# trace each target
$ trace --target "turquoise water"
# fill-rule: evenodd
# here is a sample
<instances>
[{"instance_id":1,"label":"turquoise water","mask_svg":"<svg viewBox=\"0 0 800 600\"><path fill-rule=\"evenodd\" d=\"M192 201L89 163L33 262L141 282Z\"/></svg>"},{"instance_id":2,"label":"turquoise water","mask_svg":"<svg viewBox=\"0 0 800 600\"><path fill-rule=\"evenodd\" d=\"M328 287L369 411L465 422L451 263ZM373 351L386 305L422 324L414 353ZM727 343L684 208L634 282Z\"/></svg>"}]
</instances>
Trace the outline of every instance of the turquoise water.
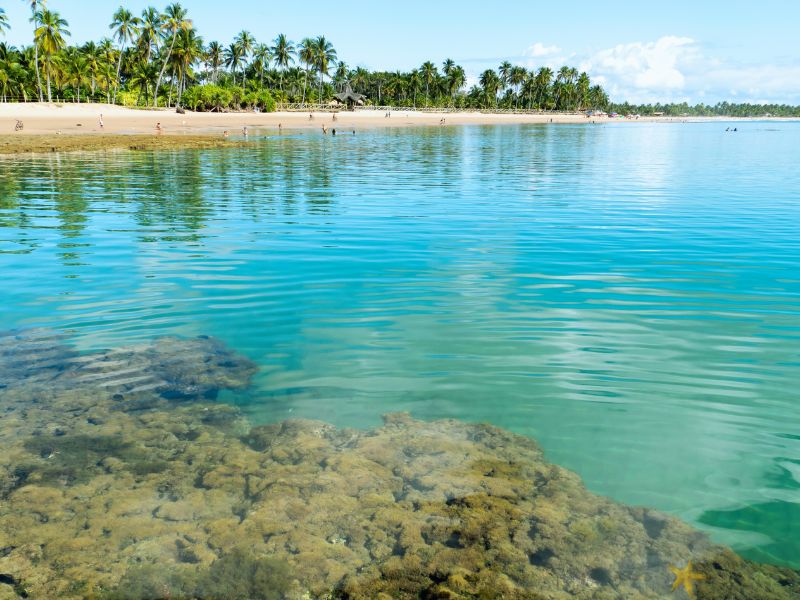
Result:
<instances>
[{"instance_id":1,"label":"turquoise water","mask_svg":"<svg viewBox=\"0 0 800 600\"><path fill-rule=\"evenodd\" d=\"M552 460L579 472L590 489L626 502L667 509L753 558L800 566L800 293L800 123L748 123L727 134L723 123L642 125L479 127L361 132L356 136L268 135L253 148L211 151L61 155L0 159L0 329L44 327L66 330L83 349L112 347L167 334L218 336L262 366L255 387L226 397L259 422L306 416L348 426L372 426L388 411L408 410L417 417L487 421L536 438Z\"/></svg>"}]
</instances>

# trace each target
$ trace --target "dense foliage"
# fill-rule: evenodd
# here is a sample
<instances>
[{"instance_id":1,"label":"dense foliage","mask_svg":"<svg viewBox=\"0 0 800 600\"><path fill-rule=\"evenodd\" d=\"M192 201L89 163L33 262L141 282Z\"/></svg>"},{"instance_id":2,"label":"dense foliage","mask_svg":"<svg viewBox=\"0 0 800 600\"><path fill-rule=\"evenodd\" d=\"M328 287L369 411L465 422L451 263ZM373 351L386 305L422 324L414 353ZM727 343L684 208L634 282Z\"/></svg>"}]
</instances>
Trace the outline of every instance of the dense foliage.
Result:
<instances>
[{"instance_id":1,"label":"dense foliage","mask_svg":"<svg viewBox=\"0 0 800 600\"><path fill-rule=\"evenodd\" d=\"M622 114L638 114L644 116L650 116L658 114L676 117L684 116L701 117L723 116L742 117L800 117L800 106L769 104L751 104L745 103L735 104L727 102L722 102L715 105L698 104L692 107L686 103L676 104L660 104L632 105L628 103L612 104L609 110Z\"/></svg>"},{"instance_id":2,"label":"dense foliage","mask_svg":"<svg viewBox=\"0 0 800 600\"><path fill-rule=\"evenodd\" d=\"M135 106L185 106L198 110L274 109L276 102L325 103L348 85L367 96L369 104L408 107L435 107L576 110L607 107L609 99L601 87L592 84L587 74L565 66L556 72L546 67L531 71L505 61L497 70L487 69L480 76L477 84L468 89L465 69L448 58L440 67L430 61L409 72L371 72L361 67L351 70L324 36L304 39L296 44L280 33L271 44L259 43L248 31L242 31L230 45L203 41L181 4L171 4L162 12L150 7L137 16L121 6L114 14L109 28L112 37L78 46L67 45L68 23L41 0L24 0L30 4L34 44L16 49L0 42L0 100L32 100L103 101ZM0 8L0 34L8 27L4 12Z\"/></svg>"},{"instance_id":3,"label":"dense foliage","mask_svg":"<svg viewBox=\"0 0 800 600\"><path fill-rule=\"evenodd\" d=\"M483 72L470 88L464 68L448 58L439 66L429 61L408 72L371 72L363 68L350 69L325 37L305 38L296 44L280 33L272 43L260 43L247 31L241 31L230 45L203 41L182 5L173 2L162 12L148 6L139 17L121 6L113 15L109 28L111 37L77 46L67 45L68 23L43 0L23 0L31 7L33 45L16 48L0 42L0 101L17 100L105 101L132 106L185 106L195 110L221 111L247 109L274 110L276 103L327 103L348 85L368 98L368 103L380 106L580 111L590 109L605 109L623 114L682 116L800 116L800 107L720 103L714 106L681 104L649 105L611 104L602 86L593 85L588 74L566 66L556 71L546 67L531 70L507 62ZM9 28L4 10L0 7L0 36Z\"/></svg>"}]
</instances>

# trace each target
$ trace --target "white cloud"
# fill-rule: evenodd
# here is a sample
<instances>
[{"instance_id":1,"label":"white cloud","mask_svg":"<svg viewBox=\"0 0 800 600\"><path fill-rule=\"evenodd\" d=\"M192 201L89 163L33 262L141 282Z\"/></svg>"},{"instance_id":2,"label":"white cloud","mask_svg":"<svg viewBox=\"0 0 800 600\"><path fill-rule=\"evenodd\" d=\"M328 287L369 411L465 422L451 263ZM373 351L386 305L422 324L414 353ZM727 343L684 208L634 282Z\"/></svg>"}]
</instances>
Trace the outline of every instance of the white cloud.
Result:
<instances>
[{"instance_id":1,"label":"white cloud","mask_svg":"<svg viewBox=\"0 0 800 600\"><path fill-rule=\"evenodd\" d=\"M546 46L537 42L526 51L524 61L529 68L541 66L556 67L563 64L575 65L590 74L593 80L604 86L614 100L638 102L716 102L722 100L742 102L772 102L800 104L800 63L751 65L738 63L710 55L699 42L691 38L671 35L650 42L633 42L582 54L568 54L555 46Z\"/></svg>"},{"instance_id":2,"label":"white cloud","mask_svg":"<svg viewBox=\"0 0 800 600\"><path fill-rule=\"evenodd\" d=\"M639 91L658 92L670 92L684 89L687 79L680 68L696 59L697 46L691 38L671 36L666 36L654 42L646 43L633 43L616 46L596 53L580 65L583 70L601 75L608 81L618 82L626 87Z\"/></svg>"},{"instance_id":3,"label":"white cloud","mask_svg":"<svg viewBox=\"0 0 800 600\"><path fill-rule=\"evenodd\" d=\"M562 51L558 46L546 46L540 42L536 42L526 50L525 55L532 58L537 58L550 56L558 54Z\"/></svg>"}]
</instances>

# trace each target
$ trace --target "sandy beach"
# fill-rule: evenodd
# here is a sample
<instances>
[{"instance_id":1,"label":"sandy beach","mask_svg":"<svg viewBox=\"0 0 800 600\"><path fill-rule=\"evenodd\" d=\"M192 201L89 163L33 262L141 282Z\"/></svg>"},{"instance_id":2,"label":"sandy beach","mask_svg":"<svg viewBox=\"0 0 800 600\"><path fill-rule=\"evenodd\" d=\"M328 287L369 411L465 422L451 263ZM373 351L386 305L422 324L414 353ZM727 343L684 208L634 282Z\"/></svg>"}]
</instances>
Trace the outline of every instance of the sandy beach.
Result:
<instances>
[{"instance_id":1,"label":"sandy beach","mask_svg":"<svg viewBox=\"0 0 800 600\"><path fill-rule=\"evenodd\" d=\"M222 113L201 113L188 111L180 115L173 109L150 110L125 108L107 104L36 104L0 103L0 154L111 149L155 149L175 147L214 147L225 141L224 132L228 131L232 137L241 136L244 126L253 134L284 129L335 129L348 132L371 128L437 126L444 126L527 124L585 124L708 121L704 118L642 117L636 120L601 117L589 119L583 114L491 114L475 112L431 113L397 110L387 117L385 112L376 110L342 111L337 113L327 112L317 112L309 119L309 113L289 112L260 113L250 112ZM18 119L23 123L22 131L14 131ZM160 122L161 132L156 128Z\"/></svg>"},{"instance_id":2,"label":"sandy beach","mask_svg":"<svg viewBox=\"0 0 800 600\"><path fill-rule=\"evenodd\" d=\"M133 109L101 104L35 104L0 103L0 134L14 133L16 118L24 122L24 134L56 134L104 133L133 134L154 133L156 123L161 123L165 133L170 134L193 132L198 133L211 133L228 129L232 133L246 126L253 128L320 128L322 124L343 129L378 127L439 126L443 117L448 125L540 123L585 123L589 120L582 114L490 114L474 112L440 113L427 113L397 110L388 119L383 111L361 110L354 112L340 111L336 123L332 121L333 113L314 112L314 120L309 120L309 113L287 112L262 113L248 112L226 113L197 113L189 111L182 115L171 109L149 110ZM103 114L104 128L100 128L99 119ZM608 122L607 117L597 122Z\"/></svg>"}]
</instances>

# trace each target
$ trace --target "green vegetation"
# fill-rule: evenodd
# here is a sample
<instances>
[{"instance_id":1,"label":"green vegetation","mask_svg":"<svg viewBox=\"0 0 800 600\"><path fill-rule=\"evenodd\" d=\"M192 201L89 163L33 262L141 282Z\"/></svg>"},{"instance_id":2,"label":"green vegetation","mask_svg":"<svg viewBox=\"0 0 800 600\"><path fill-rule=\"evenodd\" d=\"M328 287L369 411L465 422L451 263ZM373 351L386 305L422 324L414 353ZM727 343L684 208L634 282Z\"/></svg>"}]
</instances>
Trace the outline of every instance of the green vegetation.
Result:
<instances>
[{"instance_id":1,"label":"green vegetation","mask_svg":"<svg viewBox=\"0 0 800 600\"><path fill-rule=\"evenodd\" d=\"M651 116L661 114L665 116L676 117L684 116L699 117L727 116L734 117L800 117L800 106L769 104L751 104L745 103L737 104L723 102L712 105L699 104L692 107L686 103L676 104L661 104L633 105L626 102L621 104L611 104L609 110L623 115L634 114L645 116Z\"/></svg>"},{"instance_id":2,"label":"green vegetation","mask_svg":"<svg viewBox=\"0 0 800 600\"><path fill-rule=\"evenodd\" d=\"M286 597L292 581L288 565L280 560L264 557L254 557L252 552L235 548L231 553L213 562L208 569L197 572L184 572L168 566L151 564L135 566L127 571L116 590L105 595L105 600L140 600L144 598L225 598L231 600L281 600Z\"/></svg>"},{"instance_id":3,"label":"green vegetation","mask_svg":"<svg viewBox=\"0 0 800 600\"><path fill-rule=\"evenodd\" d=\"M201 111L252 110L273 111L278 103L327 103L348 85L368 97L368 104L395 107L578 111L600 109L625 114L677 116L800 117L799 106L718 103L714 105L611 103L602 86L593 85L588 74L566 65L557 71L546 67L530 70L507 61L480 74L475 85L468 87L465 69L448 58L440 66L430 61L408 72L370 71L364 68L351 69L338 56L333 44L323 35L295 43L279 33L272 43L261 43L243 29L227 47L216 40L206 43L195 29L186 9L176 2L161 11L149 6L138 17L122 6L114 12L109 27L112 36L78 46L68 46L68 23L42 0L24 0L30 4L33 45L17 48L0 42L0 100L99 101L134 106L186 107ZM5 11L0 7L0 36L10 29Z\"/></svg>"},{"instance_id":4,"label":"green vegetation","mask_svg":"<svg viewBox=\"0 0 800 600\"><path fill-rule=\"evenodd\" d=\"M440 67L429 61L409 72L371 72L363 68L351 69L338 56L333 44L324 36L306 38L296 44L281 33L270 44L258 42L249 31L241 31L227 47L216 41L205 42L195 29L186 9L178 3L169 4L163 12L149 6L138 17L121 6L113 15L109 26L111 37L77 46L68 46L68 23L43 0L25 0L31 4L34 45L18 48L0 42L0 101L21 100L100 101L135 106L186 106L195 110L218 111L247 109L274 110L276 103L327 103L348 85L368 98L370 104L409 107L530 109L571 111L607 107L609 98L600 86L592 84L588 75L566 66L555 72L547 67L531 70L505 62L496 70L488 69L479 76L479 84L467 89L466 71L449 58ZM0 8L0 35L9 27L5 14Z\"/></svg>"}]
</instances>

